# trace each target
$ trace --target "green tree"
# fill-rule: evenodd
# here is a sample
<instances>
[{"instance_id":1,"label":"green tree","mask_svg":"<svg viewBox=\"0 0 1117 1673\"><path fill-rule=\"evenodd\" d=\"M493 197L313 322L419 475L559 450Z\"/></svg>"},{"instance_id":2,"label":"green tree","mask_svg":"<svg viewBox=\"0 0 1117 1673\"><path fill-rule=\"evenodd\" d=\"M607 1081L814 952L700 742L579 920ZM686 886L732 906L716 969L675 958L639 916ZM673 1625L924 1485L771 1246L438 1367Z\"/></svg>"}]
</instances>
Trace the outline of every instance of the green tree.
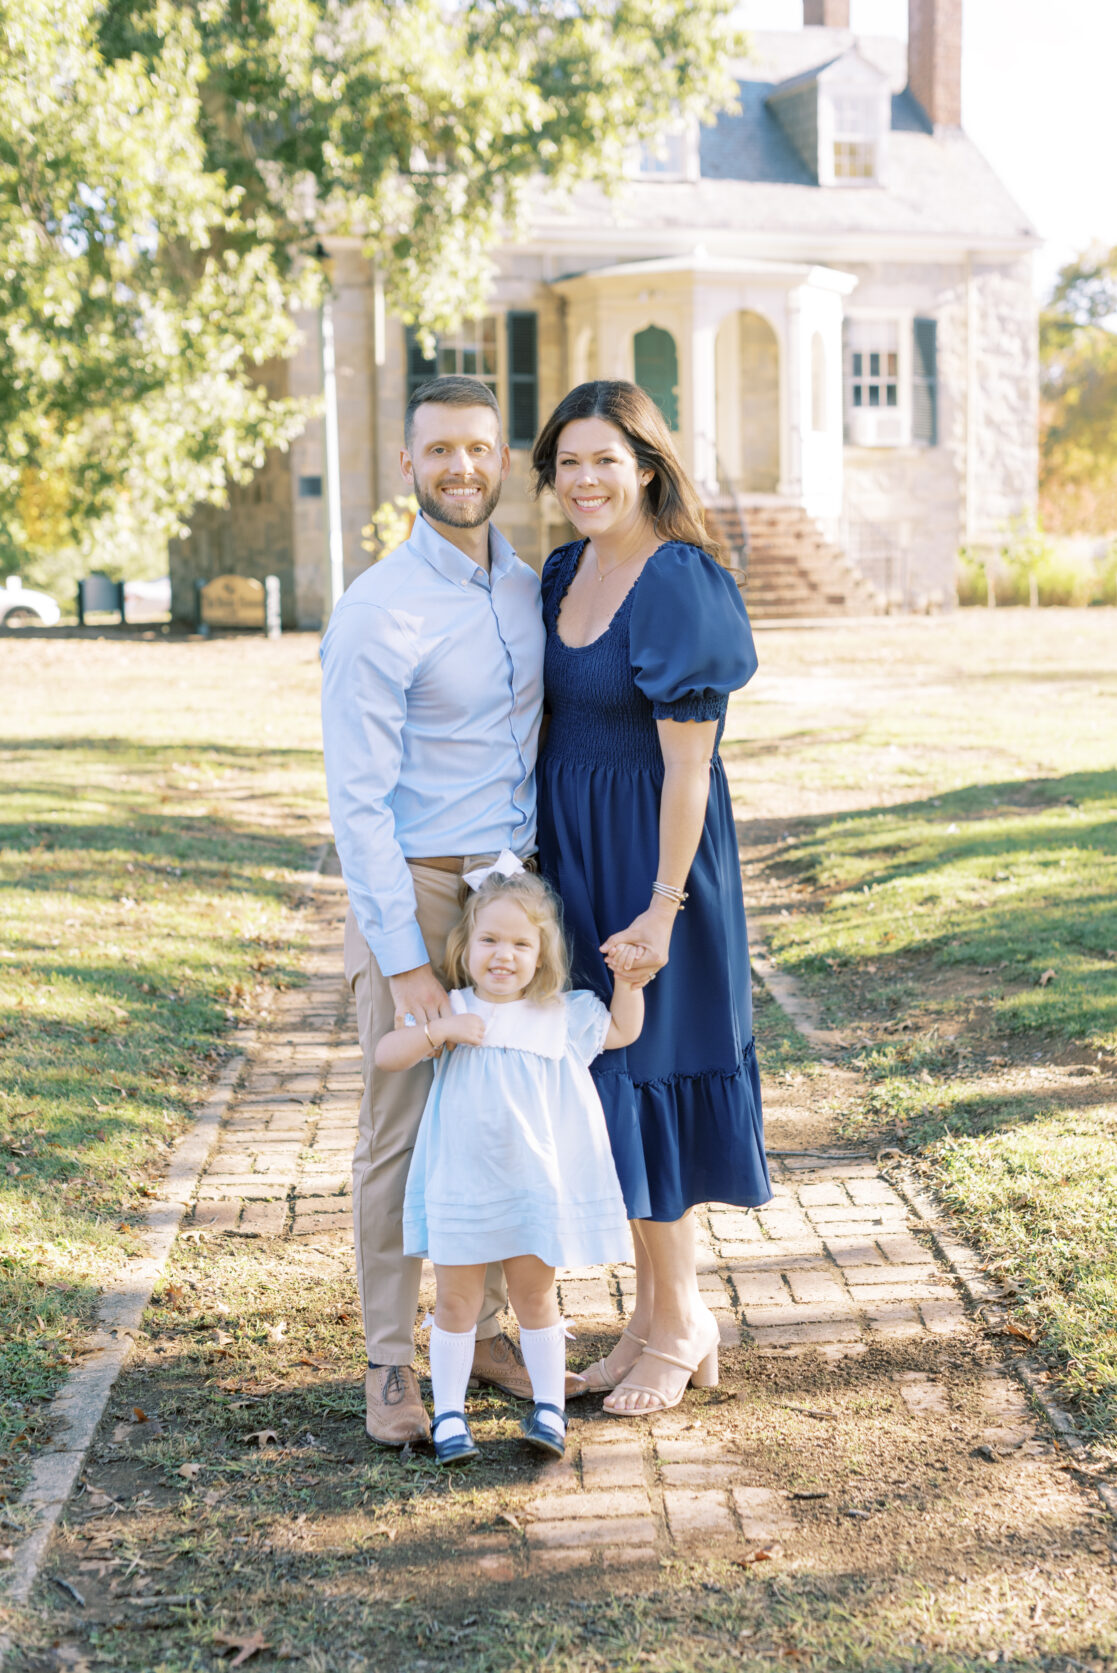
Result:
<instances>
[{"instance_id":1,"label":"green tree","mask_svg":"<svg viewBox=\"0 0 1117 1673\"><path fill-rule=\"evenodd\" d=\"M1117 246L1107 253L1090 252L1062 269L1041 319L1041 503L1047 528L1060 532L1117 530L1117 330Z\"/></svg>"},{"instance_id":2,"label":"green tree","mask_svg":"<svg viewBox=\"0 0 1117 1673\"><path fill-rule=\"evenodd\" d=\"M313 303L321 279L308 257L322 228L360 235L397 313L427 332L448 327L483 304L493 245L518 215L528 182L620 181L626 150L682 115L708 117L735 92L725 64L743 47L731 21L732 0L305 0L157 0L140 7L117 0L0 0L0 556L42 578L61 551L73 569L170 532L197 499L219 499L305 422L305 411L266 392L266 364L293 351L292 305Z\"/></svg>"}]
</instances>

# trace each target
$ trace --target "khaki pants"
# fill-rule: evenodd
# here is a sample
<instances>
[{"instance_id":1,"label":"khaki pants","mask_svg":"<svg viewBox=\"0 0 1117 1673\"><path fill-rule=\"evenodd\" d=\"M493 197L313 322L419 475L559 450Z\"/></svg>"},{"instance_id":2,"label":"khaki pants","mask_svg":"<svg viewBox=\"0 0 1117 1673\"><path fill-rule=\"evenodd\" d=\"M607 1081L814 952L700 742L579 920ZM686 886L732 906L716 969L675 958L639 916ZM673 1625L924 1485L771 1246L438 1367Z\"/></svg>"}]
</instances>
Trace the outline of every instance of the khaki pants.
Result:
<instances>
[{"instance_id":1,"label":"khaki pants","mask_svg":"<svg viewBox=\"0 0 1117 1673\"><path fill-rule=\"evenodd\" d=\"M353 1200L356 1264L368 1359L375 1364L410 1365L413 1355L413 1339L422 1261L402 1254L402 1206L411 1156L433 1073L432 1063L424 1062L405 1072L377 1070L372 1059L378 1040L395 1027L395 1008L389 987L359 930L352 909L347 916L344 940L345 976L355 998L364 1082L353 1168ZM440 977L447 936L459 916L460 878L452 873L410 862L417 900L417 917L432 964ZM500 1264L494 1264L487 1271L485 1294L477 1329L480 1340L499 1334L498 1316L507 1302Z\"/></svg>"}]
</instances>

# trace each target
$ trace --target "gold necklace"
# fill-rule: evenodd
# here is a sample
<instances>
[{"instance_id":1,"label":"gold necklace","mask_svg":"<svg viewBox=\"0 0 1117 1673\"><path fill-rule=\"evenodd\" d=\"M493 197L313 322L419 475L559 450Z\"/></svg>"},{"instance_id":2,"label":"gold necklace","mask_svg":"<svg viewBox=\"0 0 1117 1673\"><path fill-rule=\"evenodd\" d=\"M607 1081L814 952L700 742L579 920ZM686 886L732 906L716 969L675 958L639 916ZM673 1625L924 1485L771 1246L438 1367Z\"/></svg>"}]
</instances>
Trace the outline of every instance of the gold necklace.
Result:
<instances>
[{"instance_id":1,"label":"gold necklace","mask_svg":"<svg viewBox=\"0 0 1117 1673\"><path fill-rule=\"evenodd\" d=\"M595 565L599 584L604 583L606 578L633 561L638 557L640 553L634 553L628 558L602 572L598 555L595 549Z\"/></svg>"}]
</instances>

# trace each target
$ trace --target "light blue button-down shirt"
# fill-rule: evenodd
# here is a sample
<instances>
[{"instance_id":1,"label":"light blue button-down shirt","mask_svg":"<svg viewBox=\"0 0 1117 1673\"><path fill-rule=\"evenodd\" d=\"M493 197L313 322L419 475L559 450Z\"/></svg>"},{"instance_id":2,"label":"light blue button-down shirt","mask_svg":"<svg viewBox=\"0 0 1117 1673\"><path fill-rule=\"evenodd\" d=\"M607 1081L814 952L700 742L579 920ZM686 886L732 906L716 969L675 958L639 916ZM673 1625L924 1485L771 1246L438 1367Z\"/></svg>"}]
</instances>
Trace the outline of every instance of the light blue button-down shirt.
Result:
<instances>
[{"instance_id":1,"label":"light blue button-down shirt","mask_svg":"<svg viewBox=\"0 0 1117 1673\"><path fill-rule=\"evenodd\" d=\"M488 574L419 516L408 540L351 584L332 614L322 645L324 751L331 818L348 893L360 929L384 975L393 975L428 962L406 859L480 854L508 847L523 857L535 848L536 811L534 773L542 708L543 631L538 577L490 527Z\"/></svg>"}]
</instances>

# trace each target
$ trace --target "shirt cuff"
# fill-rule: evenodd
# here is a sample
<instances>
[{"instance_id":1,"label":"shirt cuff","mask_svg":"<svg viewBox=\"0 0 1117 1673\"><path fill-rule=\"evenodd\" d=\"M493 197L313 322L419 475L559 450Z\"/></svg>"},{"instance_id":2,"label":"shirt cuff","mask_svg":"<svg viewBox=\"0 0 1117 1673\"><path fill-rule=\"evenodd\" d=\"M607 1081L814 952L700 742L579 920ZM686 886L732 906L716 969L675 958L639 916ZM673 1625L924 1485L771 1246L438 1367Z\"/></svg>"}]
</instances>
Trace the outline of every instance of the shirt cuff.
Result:
<instances>
[{"instance_id":1,"label":"shirt cuff","mask_svg":"<svg viewBox=\"0 0 1117 1673\"><path fill-rule=\"evenodd\" d=\"M383 976L390 977L416 968L430 962L430 956L418 923L414 921L386 936L379 936L369 939L369 946Z\"/></svg>"}]
</instances>

